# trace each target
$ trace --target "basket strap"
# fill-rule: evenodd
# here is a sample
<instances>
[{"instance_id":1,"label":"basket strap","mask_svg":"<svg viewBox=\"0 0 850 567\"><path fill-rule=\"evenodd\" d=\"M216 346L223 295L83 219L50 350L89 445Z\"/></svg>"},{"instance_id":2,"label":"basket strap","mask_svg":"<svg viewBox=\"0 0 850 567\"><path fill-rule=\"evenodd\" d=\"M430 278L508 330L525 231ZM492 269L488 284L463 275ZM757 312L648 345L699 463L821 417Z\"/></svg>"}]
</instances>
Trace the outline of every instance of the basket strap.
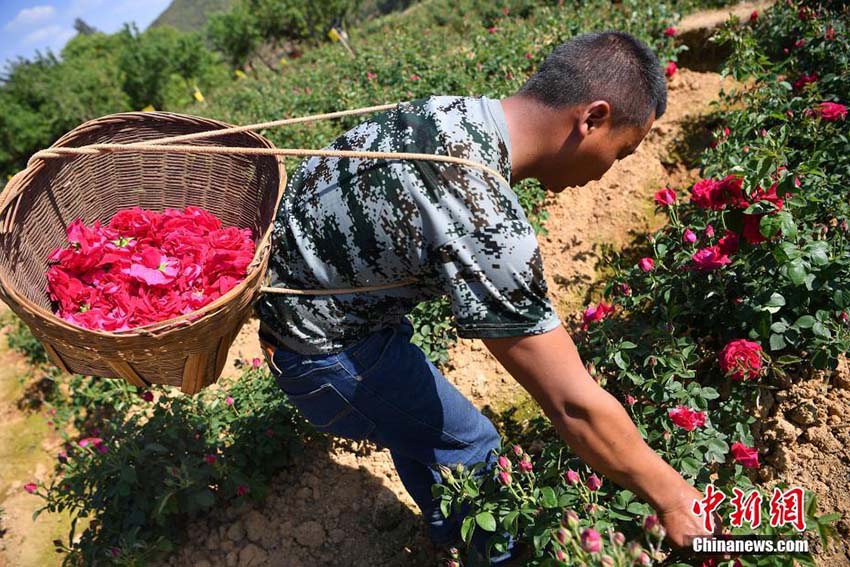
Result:
<instances>
[{"instance_id":1,"label":"basket strap","mask_svg":"<svg viewBox=\"0 0 850 567\"><path fill-rule=\"evenodd\" d=\"M92 155L115 152L176 153L186 153L269 156L309 156L342 157L393 160L411 160L434 161L463 165L487 173L508 185L510 185L502 174L486 165L470 160L449 155L416 153L337 150L228 147L222 146L164 145L110 144L92 144L78 147L59 147L42 150L34 154L30 159L30 165L36 160L58 158L65 156Z\"/></svg>"},{"instance_id":2,"label":"basket strap","mask_svg":"<svg viewBox=\"0 0 850 567\"><path fill-rule=\"evenodd\" d=\"M259 289L260 293L274 293L298 295L327 295L366 292L397 288L413 284L418 280L415 278L411 278L392 284L386 284L353 288L338 288L314 290L309 290L264 286Z\"/></svg>"},{"instance_id":3,"label":"basket strap","mask_svg":"<svg viewBox=\"0 0 850 567\"><path fill-rule=\"evenodd\" d=\"M117 152L186 153L243 155L340 157L393 160L412 160L433 161L458 164L482 171L510 186L508 180L499 172L490 167L475 161L448 155L432 154L331 150L265 148L181 145L175 143L274 127L376 112L397 107L397 103L273 121L186 134L126 144L94 144L76 147L53 147L34 153L28 162L28 169L34 165L35 161L69 156L90 155ZM397 283L353 288L306 290L265 286L259 288L259 293L275 293L299 295L325 295L374 291L402 287L415 282L415 277ZM21 190L4 191L0 199L0 216L8 203L20 194ZM172 323L187 319L190 314L167 321ZM5 224L11 224L8 218Z\"/></svg>"}]
</instances>

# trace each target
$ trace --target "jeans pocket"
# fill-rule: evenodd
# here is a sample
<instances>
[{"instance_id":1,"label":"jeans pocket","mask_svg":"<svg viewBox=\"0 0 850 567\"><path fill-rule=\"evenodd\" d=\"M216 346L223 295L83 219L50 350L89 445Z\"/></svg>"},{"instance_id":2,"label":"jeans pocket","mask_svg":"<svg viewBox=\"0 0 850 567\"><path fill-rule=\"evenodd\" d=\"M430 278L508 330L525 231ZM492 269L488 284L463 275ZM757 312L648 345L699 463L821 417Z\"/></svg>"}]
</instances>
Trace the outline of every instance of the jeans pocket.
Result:
<instances>
[{"instance_id":1,"label":"jeans pocket","mask_svg":"<svg viewBox=\"0 0 850 567\"><path fill-rule=\"evenodd\" d=\"M356 440L366 439L375 428L375 423L354 407L337 389L333 384L325 383L314 390L298 395L287 394L290 401L307 420L318 430L338 436Z\"/></svg>"}]
</instances>

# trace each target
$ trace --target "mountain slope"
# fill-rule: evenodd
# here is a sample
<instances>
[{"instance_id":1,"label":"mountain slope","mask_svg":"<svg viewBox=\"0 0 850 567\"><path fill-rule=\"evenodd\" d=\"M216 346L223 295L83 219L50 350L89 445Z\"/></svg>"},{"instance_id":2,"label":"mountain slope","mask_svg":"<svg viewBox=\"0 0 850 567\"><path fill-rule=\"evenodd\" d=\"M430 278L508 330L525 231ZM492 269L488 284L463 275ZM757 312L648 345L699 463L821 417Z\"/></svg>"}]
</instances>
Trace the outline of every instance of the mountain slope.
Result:
<instances>
[{"instance_id":1,"label":"mountain slope","mask_svg":"<svg viewBox=\"0 0 850 567\"><path fill-rule=\"evenodd\" d=\"M229 8L237 0L172 0L171 4L151 23L150 27L163 26L168 25L184 31L199 31L205 24L211 13Z\"/></svg>"}]
</instances>

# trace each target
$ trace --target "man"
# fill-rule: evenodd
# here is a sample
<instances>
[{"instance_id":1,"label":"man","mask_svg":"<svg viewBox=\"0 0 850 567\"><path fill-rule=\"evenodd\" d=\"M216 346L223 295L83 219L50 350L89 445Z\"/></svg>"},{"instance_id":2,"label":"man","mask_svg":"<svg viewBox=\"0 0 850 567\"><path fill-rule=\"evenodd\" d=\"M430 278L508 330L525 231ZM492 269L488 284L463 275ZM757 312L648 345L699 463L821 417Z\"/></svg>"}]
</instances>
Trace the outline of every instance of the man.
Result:
<instances>
[{"instance_id":1,"label":"man","mask_svg":"<svg viewBox=\"0 0 850 567\"><path fill-rule=\"evenodd\" d=\"M257 305L263 341L277 382L300 412L321 430L352 439L368 439L390 450L400 478L428 521L432 542L447 545L456 542L459 518L444 519L431 495L431 485L440 480L436 465L489 463L501 440L492 423L452 386L409 339L413 331L405 315L420 301L448 294L460 337L480 338L509 373L535 398L566 443L590 466L648 501L656 510L673 545L683 545L687 536L705 533L690 510L693 498L702 496L645 444L623 407L591 378L549 300L537 240L512 188L496 176L476 169L442 162L317 157L304 161L292 178L276 219L270 268L273 286L314 290L365 287L415 280L401 287L364 292L315 295L266 294ZM614 162L632 154L666 106L665 76L656 57L642 42L620 31L581 35L559 46L519 91L504 99L440 96L404 103L357 126L336 140L331 149L446 154L473 160L499 172L512 183L534 177L553 193L600 179ZM510 551L489 563L498 566L511 557Z\"/></svg>"}]
</instances>

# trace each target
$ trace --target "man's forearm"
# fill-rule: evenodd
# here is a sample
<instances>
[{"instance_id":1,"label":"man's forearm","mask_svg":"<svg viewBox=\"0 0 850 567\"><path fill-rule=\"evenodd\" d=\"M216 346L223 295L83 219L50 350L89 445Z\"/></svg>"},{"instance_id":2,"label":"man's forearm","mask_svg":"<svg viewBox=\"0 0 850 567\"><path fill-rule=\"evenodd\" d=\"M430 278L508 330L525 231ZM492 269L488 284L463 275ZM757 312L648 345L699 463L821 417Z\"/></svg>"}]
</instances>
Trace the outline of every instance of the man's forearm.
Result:
<instances>
[{"instance_id":1,"label":"man's forearm","mask_svg":"<svg viewBox=\"0 0 850 567\"><path fill-rule=\"evenodd\" d=\"M584 461L619 485L629 489L647 501L657 510L667 509L679 503L694 490L683 478L648 446L621 404L597 384L587 373L573 380L589 382L576 390L583 392L579 400L564 401L556 407L549 408L546 413L561 437Z\"/></svg>"}]
</instances>

